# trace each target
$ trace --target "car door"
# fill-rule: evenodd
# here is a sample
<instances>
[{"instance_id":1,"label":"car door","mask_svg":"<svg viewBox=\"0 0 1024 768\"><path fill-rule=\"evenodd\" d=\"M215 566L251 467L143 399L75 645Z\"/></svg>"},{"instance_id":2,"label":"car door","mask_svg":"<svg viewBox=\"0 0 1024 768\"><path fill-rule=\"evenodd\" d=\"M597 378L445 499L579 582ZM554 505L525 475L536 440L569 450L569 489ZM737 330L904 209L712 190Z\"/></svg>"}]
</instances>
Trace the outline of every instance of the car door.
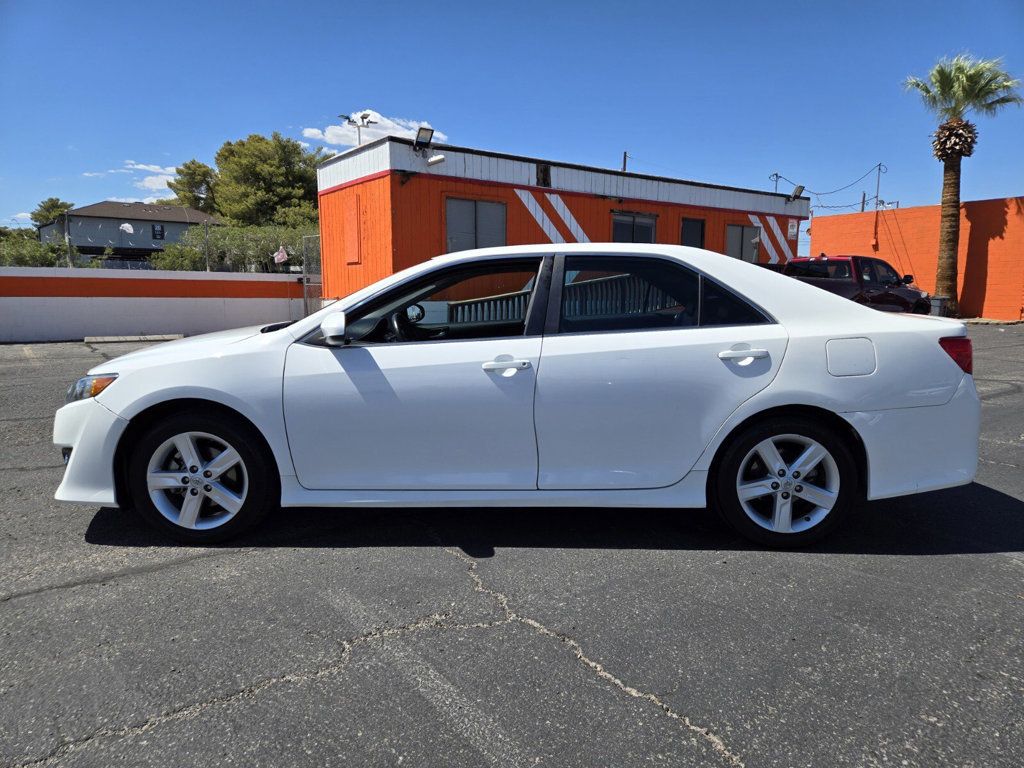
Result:
<instances>
[{"instance_id":1,"label":"car door","mask_svg":"<svg viewBox=\"0 0 1024 768\"><path fill-rule=\"evenodd\" d=\"M675 260L634 256L568 256L556 262L535 407L540 467L538 485L540 489L619 489L664 487L677 482L691 469L715 433L738 406L772 381L780 365L789 339L783 328L753 305Z\"/></svg>"},{"instance_id":2,"label":"car door","mask_svg":"<svg viewBox=\"0 0 1024 768\"><path fill-rule=\"evenodd\" d=\"M878 299L878 308L889 311L904 312L910 312L913 308L913 304L904 288L904 284L899 274L886 262L879 259L872 259L876 275L881 286L881 292Z\"/></svg>"},{"instance_id":3,"label":"car door","mask_svg":"<svg viewBox=\"0 0 1024 768\"><path fill-rule=\"evenodd\" d=\"M885 290L875 269L872 259L859 257L854 260L854 264L861 287L861 295L863 299L863 303L876 309L884 310L888 309Z\"/></svg>"},{"instance_id":4,"label":"car door","mask_svg":"<svg viewBox=\"0 0 1024 768\"><path fill-rule=\"evenodd\" d=\"M433 271L347 312L347 346L327 347L315 335L288 348L284 375L283 398L289 444L299 482L309 489L386 489L390 490L535 489L538 464L533 416L533 401L551 262L543 273L541 258L490 261Z\"/></svg>"}]
</instances>

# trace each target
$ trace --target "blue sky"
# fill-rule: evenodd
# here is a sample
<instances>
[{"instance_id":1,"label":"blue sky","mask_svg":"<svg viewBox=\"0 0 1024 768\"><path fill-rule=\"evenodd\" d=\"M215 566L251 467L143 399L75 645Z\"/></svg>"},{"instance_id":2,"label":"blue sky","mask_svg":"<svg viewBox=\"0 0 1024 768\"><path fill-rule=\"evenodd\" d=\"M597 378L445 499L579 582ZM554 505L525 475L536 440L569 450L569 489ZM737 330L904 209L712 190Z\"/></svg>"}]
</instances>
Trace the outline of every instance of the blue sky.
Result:
<instances>
[{"instance_id":1,"label":"blue sky","mask_svg":"<svg viewBox=\"0 0 1024 768\"><path fill-rule=\"evenodd\" d=\"M1024 4L1017 0L963 2L664 2L410 3L280 2L19 2L0 0L0 81L6 107L0 126L0 219L7 225L51 194L81 205L109 198L142 199L167 195L164 183L175 165L193 157L209 162L223 141L275 131L318 145L339 112L370 109L397 120L427 121L456 144L607 167L618 167L623 149L631 154L630 170L769 190L774 170L812 190L831 190L854 180L880 160L887 165L880 197L907 205L937 203L942 169L929 153L933 120L900 84L907 74L924 74L938 57L968 50L980 56L1004 56L1010 71L1024 77ZM1012 109L996 119L979 118L980 138L977 154L964 163L963 196L974 199L1024 194L1024 109ZM814 203L845 204L874 193L872 179Z\"/></svg>"}]
</instances>

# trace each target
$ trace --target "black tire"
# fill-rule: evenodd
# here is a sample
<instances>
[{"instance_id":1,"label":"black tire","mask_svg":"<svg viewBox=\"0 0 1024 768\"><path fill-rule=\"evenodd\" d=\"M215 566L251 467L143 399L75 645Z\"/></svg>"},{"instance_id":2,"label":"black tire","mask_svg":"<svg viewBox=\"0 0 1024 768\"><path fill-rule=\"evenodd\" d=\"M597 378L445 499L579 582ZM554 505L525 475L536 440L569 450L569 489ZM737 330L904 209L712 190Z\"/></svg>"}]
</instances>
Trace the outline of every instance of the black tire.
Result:
<instances>
[{"instance_id":1,"label":"black tire","mask_svg":"<svg viewBox=\"0 0 1024 768\"><path fill-rule=\"evenodd\" d=\"M859 502L862 496L860 475L857 463L848 443L849 437L829 426L811 418L795 416L770 418L750 425L731 438L716 461L709 484L709 503L730 527L747 539L774 548L793 548L808 545L821 539L842 524ZM741 465L755 447L767 439L783 435L797 435L817 442L829 452L838 472L839 485L834 504L821 519L805 530L783 533L771 530L755 521L745 510L737 488ZM814 506L790 493L793 501L794 525L808 523L814 519L810 513L805 518L796 513L797 508L808 510ZM792 478L777 478L781 483L786 480L796 483ZM766 480L776 480L769 476Z\"/></svg>"},{"instance_id":2,"label":"black tire","mask_svg":"<svg viewBox=\"0 0 1024 768\"><path fill-rule=\"evenodd\" d=\"M235 537L259 523L270 511L278 508L280 501L280 479L276 463L258 432L249 424L238 418L214 412L197 411L168 417L159 421L144 432L132 448L127 469L128 486L134 507L151 526L179 542L190 544L215 544ZM163 514L150 497L147 478L150 460L162 445L174 436L190 432L200 432L214 436L235 449L241 458L245 473L247 485L244 501L232 517L216 527L204 529L182 527ZM203 500L204 508L212 515L217 508L208 500ZM183 476L192 476L183 469Z\"/></svg>"}]
</instances>

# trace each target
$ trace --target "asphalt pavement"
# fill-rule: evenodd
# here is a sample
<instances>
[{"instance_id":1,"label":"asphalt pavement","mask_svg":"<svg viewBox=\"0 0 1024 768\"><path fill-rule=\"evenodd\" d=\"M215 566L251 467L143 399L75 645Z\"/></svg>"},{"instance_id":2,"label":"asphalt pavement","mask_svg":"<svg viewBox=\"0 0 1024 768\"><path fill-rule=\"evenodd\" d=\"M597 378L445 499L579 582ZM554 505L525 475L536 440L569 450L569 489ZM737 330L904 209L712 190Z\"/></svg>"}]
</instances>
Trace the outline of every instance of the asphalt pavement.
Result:
<instances>
[{"instance_id":1,"label":"asphalt pavement","mask_svg":"<svg viewBox=\"0 0 1024 768\"><path fill-rule=\"evenodd\" d=\"M163 540L128 511L61 504L51 499L63 466L50 440L52 417L69 383L93 366L138 344L0 345L0 765L481 766L1018 766L1024 745L1024 326L972 326L977 384L985 405L978 482L966 487L865 505L847 527L813 550L768 552L738 539L704 511L530 510L370 511L286 510L232 547L184 548Z\"/></svg>"}]
</instances>

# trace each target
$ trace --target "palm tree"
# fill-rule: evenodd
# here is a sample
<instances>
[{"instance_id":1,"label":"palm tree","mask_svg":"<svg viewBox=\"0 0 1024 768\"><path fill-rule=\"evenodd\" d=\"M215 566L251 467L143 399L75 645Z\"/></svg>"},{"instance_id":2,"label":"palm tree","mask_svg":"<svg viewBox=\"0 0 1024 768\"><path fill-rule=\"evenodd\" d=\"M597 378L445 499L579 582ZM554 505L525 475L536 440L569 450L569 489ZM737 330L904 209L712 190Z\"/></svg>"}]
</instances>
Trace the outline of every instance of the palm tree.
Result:
<instances>
[{"instance_id":1,"label":"palm tree","mask_svg":"<svg viewBox=\"0 0 1024 768\"><path fill-rule=\"evenodd\" d=\"M942 59L931 69L927 80L911 76L905 80L906 89L918 91L925 105L942 121L933 135L933 154L944 166L941 205L940 238L935 295L948 297L952 315L958 315L957 259L959 239L961 159L972 155L978 136L976 125L964 118L969 111L991 116L1007 105L1024 103L1024 99L1016 90L1021 83L1002 70L1002 59L977 59L968 54L960 54L951 59Z\"/></svg>"}]
</instances>

